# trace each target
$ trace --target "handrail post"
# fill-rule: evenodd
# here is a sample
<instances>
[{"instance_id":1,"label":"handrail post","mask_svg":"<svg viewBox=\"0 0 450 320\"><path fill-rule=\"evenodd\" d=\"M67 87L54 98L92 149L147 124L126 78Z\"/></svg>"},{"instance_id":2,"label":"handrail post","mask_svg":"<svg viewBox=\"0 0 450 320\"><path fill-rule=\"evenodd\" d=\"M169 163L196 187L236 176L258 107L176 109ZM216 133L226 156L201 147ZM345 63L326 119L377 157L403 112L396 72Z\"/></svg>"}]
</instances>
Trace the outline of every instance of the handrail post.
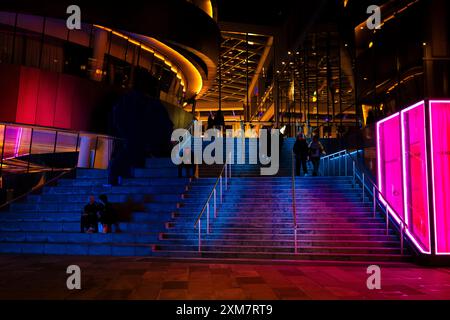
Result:
<instances>
[{"instance_id":1,"label":"handrail post","mask_svg":"<svg viewBox=\"0 0 450 320\"><path fill-rule=\"evenodd\" d=\"M214 218L217 218L216 202L216 189L215 187L213 192L214 196L214 204L213 202L214 206Z\"/></svg>"},{"instance_id":2,"label":"handrail post","mask_svg":"<svg viewBox=\"0 0 450 320\"><path fill-rule=\"evenodd\" d=\"M345 172L345 177L347 177L348 173L348 172L347 168L348 162L347 158L345 158L345 170L344 168ZM348 157L348 155L346 152L344 156L345 157Z\"/></svg>"},{"instance_id":3,"label":"handrail post","mask_svg":"<svg viewBox=\"0 0 450 320\"><path fill-rule=\"evenodd\" d=\"M341 160L342 156L339 156L338 169L338 175L341 176Z\"/></svg>"},{"instance_id":4,"label":"handrail post","mask_svg":"<svg viewBox=\"0 0 450 320\"><path fill-rule=\"evenodd\" d=\"M402 221L401 226L401 234L400 239L401 251L401 255L405 254L404 253L404 225Z\"/></svg>"},{"instance_id":5,"label":"handrail post","mask_svg":"<svg viewBox=\"0 0 450 320\"><path fill-rule=\"evenodd\" d=\"M210 211L209 200L207 203L207 234L210 234Z\"/></svg>"},{"instance_id":6,"label":"handrail post","mask_svg":"<svg viewBox=\"0 0 450 320\"><path fill-rule=\"evenodd\" d=\"M225 189L227 192L228 188L228 166L226 162L225 164Z\"/></svg>"},{"instance_id":7,"label":"handrail post","mask_svg":"<svg viewBox=\"0 0 450 320\"><path fill-rule=\"evenodd\" d=\"M230 156L229 159L230 157L229 168L229 179L231 183L232 173L231 158L231 154L230 152Z\"/></svg>"},{"instance_id":8,"label":"handrail post","mask_svg":"<svg viewBox=\"0 0 450 320\"><path fill-rule=\"evenodd\" d=\"M377 187L373 186L373 218L376 218L376 188Z\"/></svg>"},{"instance_id":9,"label":"handrail post","mask_svg":"<svg viewBox=\"0 0 450 320\"><path fill-rule=\"evenodd\" d=\"M298 245L297 241L298 237L297 230L297 225L295 225L294 228L294 244L295 254L299 253L298 252Z\"/></svg>"},{"instance_id":10,"label":"handrail post","mask_svg":"<svg viewBox=\"0 0 450 320\"><path fill-rule=\"evenodd\" d=\"M223 190L222 183L223 183L222 179L223 181L222 176L221 174L219 179L220 181L220 202L222 205L223 201L223 192L222 188Z\"/></svg>"},{"instance_id":11,"label":"handrail post","mask_svg":"<svg viewBox=\"0 0 450 320\"><path fill-rule=\"evenodd\" d=\"M201 252L201 219L199 219L198 224L198 252Z\"/></svg>"},{"instance_id":12,"label":"handrail post","mask_svg":"<svg viewBox=\"0 0 450 320\"><path fill-rule=\"evenodd\" d=\"M362 201L364 204L365 200L365 173L362 173Z\"/></svg>"},{"instance_id":13,"label":"handrail post","mask_svg":"<svg viewBox=\"0 0 450 320\"><path fill-rule=\"evenodd\" d=\"M355 188L356 184L356 175L355 166L355 162L354 160L352 161L353 165L353 188Z\"/></svg>"},{"instance_id":14,"label":"handrail post","mask_svg":"<svg viewBox=\"0 0 450 320\"><path fill-rule=\"evenodd\" d=\"M327 160L327 176L330 176L330 157L328 157Z\"/></svg>"},{"instance_id":15,"label":"handrail post","mask_svg":"<svg viewBox=\"0 0 450 320\"><path fill-rule=\"evenodd\" d=\"M332 157L334 158L330 160L333 160L333 172L332 170L333 174L333 177L337 176L336 175L336 157Z\"/></svg>"},{"instance_id":16,"label":"handrail post","mask_svg":"<svg viewBox=\"0 0 450 320\"><path fill-rule=\"evenodd\" d=\"M386 235L389 235L389 206L386 200Z\"/></svg>"}]
</instances>

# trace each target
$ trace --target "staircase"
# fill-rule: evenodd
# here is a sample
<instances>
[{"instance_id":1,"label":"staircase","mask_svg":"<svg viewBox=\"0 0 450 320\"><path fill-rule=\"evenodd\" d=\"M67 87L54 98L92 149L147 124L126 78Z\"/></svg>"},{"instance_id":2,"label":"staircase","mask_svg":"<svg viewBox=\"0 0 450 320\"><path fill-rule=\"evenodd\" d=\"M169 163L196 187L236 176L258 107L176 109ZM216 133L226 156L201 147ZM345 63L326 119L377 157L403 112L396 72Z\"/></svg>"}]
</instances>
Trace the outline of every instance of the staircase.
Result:
<instances>
[{"instance_id":1,"label":"staircase","mask_svg":"<svg viewBox=\"0 0 450 320\"><path fill-rule=\"evenodd\" d=\"M180 204L182 196L191 180L177 178L177 168L167 159L148 159L145 168L134 169L132 178L124 179L121 186L107 186L107 171L101 170L77 169L75 179L60 179L56 186L45 187L41 193L30 195L25 199L11 205L9 211L0 213L0 253L91 255L143 256L152 255L151 244L157 241L159 234L165 230L166 224L172 217L174 212ZM92 234L80 233L80 215L89 195L99 196L106 193L110 202L115 204L122 217L120 225L122 233L102 234Z\"/></svg>"},{"instance_id":2,"label":"staircase","mask_svg":"<svg viewBox=\"0 0 450 320\"><path fill-rule=\"evenodd\" d=\"M243 140L245 144L245 150L242 146L242 139L233 138L234 145L233 154L233 176L238 177L258 177L261 173L260 168L265 166L261 164L259 158L256 159L257 164L250 164L250 146L258 146L258 140L254 138L246 138ZM295 140L294 138L285 138L280 151L280 165L279 170L276 176L290 176L292 168L292 151ZM220 164L206 165L204 164L199 166L199 177L204 178L217 178L221 171L224 164ZM226 154L229 154L225 145L224 152L224 160ZM210 143L208 142L203 144L203 148ZM242 164L237 162L245 162ZM244 151L244 156L241 155Z\"/></svg>"},{"instance_id":3,"label":"staircase","mask_svg":"<svg viewBox=\"0 0 450 320\"><path fill-rule=\"evenodd\" d=\"M396 262L410 260L411 256L407 250L401 256L399 237L393 230L386 231L385 219L379 214L373 217L372 206L368 199L363 202L361 189L352 185L352 179L348 177L296 177L296 195L298 231L297 243L298 253L294 252L294 234L291 181L292 159L291 155L294 139L286 139L282 148L278 176L262 178L259 174L260 165L233 165L230 191L224 192L224 202L217 201L218 217L213 219L211 200L211 234L206 234L206 215L202 219L202 251L198 252L198 229L194 229L194 224L211 191L222 166L200 166L200 170L210 171L203 178L193 180L177 177L178 171L169 159L148 159L144 168L135 168L131 178L124 179L120 186L107 186L107 171L77 169L75 179L60 179L56 185L45 187L40 194L33 194L19 202L12 204L8 212L0 212L0 253L136 256L170 257L179 259L194 258L221 260L235 259L242 260L310 260L315 261ZM120 225L123 233L101 234L90 234L80 233L80 214L90 194L97 195L106 194L111 202L115 203L123 216ZM242 155L235 145L235 158ZM249 155L245 152L246 164Z\"/></svg>"},{"instance_id":4,"label":"staircase","mask_svg":"<svg viewBox=\"0 0 450 320\"><path fill-rule=\"evenodd\" d=\"M396 262L410 260L409 254L400 255L400 240L392 229L386 235L386 225L384 219L379 216L373 217L371 202L362 203L361 189L353 188L351 177L302 177L296 179L297 188L298 254L294 254L294 238L291 187L291 178L285 177L254 178L232 178L232 186L219 210L217 219L211 218L211 233L206 235L205 217L202 226L202 253L198 252L198 232L192 227L196 217L192 210L196 205L188 206L187 210L181 208L172 221L168 229L161 234L159 243L155 247L154 255L181 258L244 259L298 260ZM198 194L204 194L206 186L193 185L187 196L186 202L196 198Z\"/></svg>"}]
</instances>

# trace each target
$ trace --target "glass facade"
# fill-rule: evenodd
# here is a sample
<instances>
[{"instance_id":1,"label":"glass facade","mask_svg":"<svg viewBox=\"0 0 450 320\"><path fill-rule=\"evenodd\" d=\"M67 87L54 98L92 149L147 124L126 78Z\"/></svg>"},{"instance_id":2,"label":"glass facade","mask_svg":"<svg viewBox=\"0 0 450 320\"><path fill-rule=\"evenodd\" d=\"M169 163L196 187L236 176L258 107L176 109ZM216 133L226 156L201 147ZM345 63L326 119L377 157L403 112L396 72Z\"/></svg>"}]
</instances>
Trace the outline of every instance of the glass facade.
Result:
<instances>
[{"instance_id":1,"label":"glass facade","mask_svg":"<svg viewBox=\"0 0 450 320\"><path fill-rule=\"evenodd\" d=\"M168 66L163 57L141 43L130 38L124 34L95 25L83 25L81 30L68 31L65 27L65 22L57 19L37 17L30 15L0 12L0 63L17 64L53 72L70 74L80 77L103 82L125 89L138 87L148 94L179 106L183 103L184 95L184 84L176 68Z\"/></svg>"}]
</instances>

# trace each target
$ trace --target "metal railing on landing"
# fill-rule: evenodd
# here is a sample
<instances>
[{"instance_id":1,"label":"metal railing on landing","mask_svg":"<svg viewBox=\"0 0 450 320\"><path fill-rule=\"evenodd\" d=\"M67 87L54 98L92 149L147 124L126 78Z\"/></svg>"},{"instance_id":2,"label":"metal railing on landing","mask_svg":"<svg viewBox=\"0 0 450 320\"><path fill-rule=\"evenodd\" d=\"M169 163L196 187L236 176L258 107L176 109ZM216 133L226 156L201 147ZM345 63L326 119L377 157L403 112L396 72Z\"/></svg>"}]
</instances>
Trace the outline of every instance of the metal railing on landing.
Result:
<instances>
[{"instance_id":1,"label":"metal railing on landing","mask_svg":"<svg viewBox=\"0 0 450 320\"><path fill-rule=\"evenodd\" d=\"M206 234L210 234L211 231L210 226L210 203L213 199L213 214L214 218L217 218L217 190L219 187L219 200L221 205L223 202L223 196L224 190L228 191L231 180L231 163L232 165L231 152L227 156L225 163L203 207L194 224L194 229L198 228L198 252L202 252L202 218L206 210Z\"/></svg>"},{"instance_id":2,"label":"metal railing on landing","mask_svg":"<svg viewBox=\"0 0 450 320\"><path fill-rule=\"evenodd\" d=\"M379 189L374 181L368 177L361 166L352 155L353 154L359 152L357 151L350 153L346 150L342 150L342 151L322 157L320 165L321 170L321 175L328 176L352 176L352 184L354 188L357 183L361 185L362 191L362 202L366 202L366 196L372 197L373 209L373 218L376 218L376 214L379 207L382 213L384 210L386 221L386 235L389 235L389 229L390 211L394 212L396 217L400 222L398 228L400 231L400 248L402 256L404 252L404 239L405 231L408 227L408 226L399 214L395 212L394 208ZM351 163L351 167L349 169L349 162Z\"/></svg>"},{"instance_id":3,"label":"metal railing on landing","mask_svg":"<svg viewBox=\"0 0 450 320\"><path fill-rule=\"evenodd\" d=\"M69 169L65 169L57 175L49 180L32 188L28 191L0 205L0 211L1 211L9 207L11 204L16 202L27 197L27 196L39 191L43 189L47 186L61 179L62 178L75 170L75 168L71 168Z\"/></svg>"},{"instance_id":4,"label":"metal railing on landing","mask_svg":"<svg viewBox=\"0 0 450 320\"><path fill-rule=\"evenodd\" d=\"M106 169L109 161L115 149L120 143L124 143L123 139L101 134L57 128L16 123L0 122L0 172L25 173L44 171L60 171L77 167ZM73 160L77 162L69 166L44 165L38 166L34 165L37 158L47 155L53 156L64 153L73 153L79 155ZM83 149L87 159L81 159L80 153Z\"/></svg>"},{"instance_id":5,"label":"metal railing on landing","mask_svg":"<svg viewBox=\"0 0 450 320\"><path fill-rule=\"evenodd\" d=\"M295 155L292 151L292 206L293 218L294 238L294 253L296 254L298 253L297 232L298 232L297 227L298 229L297 220L296 199L296 191L295 170L295 164L296 158L295 160Z\"/></svg>"}]
</instances>

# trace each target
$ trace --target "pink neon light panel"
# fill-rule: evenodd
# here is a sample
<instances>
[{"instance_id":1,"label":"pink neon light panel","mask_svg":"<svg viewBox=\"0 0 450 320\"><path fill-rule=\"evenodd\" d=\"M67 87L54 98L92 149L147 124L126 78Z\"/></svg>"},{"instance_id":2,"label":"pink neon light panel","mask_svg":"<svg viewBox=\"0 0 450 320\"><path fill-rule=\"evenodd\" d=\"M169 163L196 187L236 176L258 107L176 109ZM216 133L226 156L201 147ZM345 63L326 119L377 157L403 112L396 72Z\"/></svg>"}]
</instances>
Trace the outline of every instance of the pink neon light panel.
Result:
<instances>
[{"instance_id":1,"label":"pink neon light panel","mask_svg":"<svg viewBox=\"0 0 450 320\"><path fill-rule=\"evenodd\" d=\"M422 102L406 109L401 113L403 144L403 153L404 157L403 161L405 209L405 221L408 225L408 229L413 235L415 239L419 241L422 247L428 251L430 250L430 232L429 213L428 190L427 165L426 137L425 118L425 104Z\"/></svg>"},{"instance_id":2,"label":"pink neon light panel","mask_svg":"<svg viewBox=\"0 0 450 320\"><path fill-rule=\"evenodd\" d=\"M432 141L431 145L432 161L433 183L433 193L435 228L436 254L450 254L450 101L430 101L430 107L431 135Z\"/></svg>"},{"instance_id":3,"label":"pink neon light panel","mask_svg":"<svg viewBox=\"0 0 450 320\"><path fill-rule=\"evenodd\" d=\"M396 115L378 123L378 166L379 170L378 177L378 184L381 191L396 213L404 219L404 208L403 193L402 170L401 143L400 114L396 114Z\"/></svg>"}]
</instances>

